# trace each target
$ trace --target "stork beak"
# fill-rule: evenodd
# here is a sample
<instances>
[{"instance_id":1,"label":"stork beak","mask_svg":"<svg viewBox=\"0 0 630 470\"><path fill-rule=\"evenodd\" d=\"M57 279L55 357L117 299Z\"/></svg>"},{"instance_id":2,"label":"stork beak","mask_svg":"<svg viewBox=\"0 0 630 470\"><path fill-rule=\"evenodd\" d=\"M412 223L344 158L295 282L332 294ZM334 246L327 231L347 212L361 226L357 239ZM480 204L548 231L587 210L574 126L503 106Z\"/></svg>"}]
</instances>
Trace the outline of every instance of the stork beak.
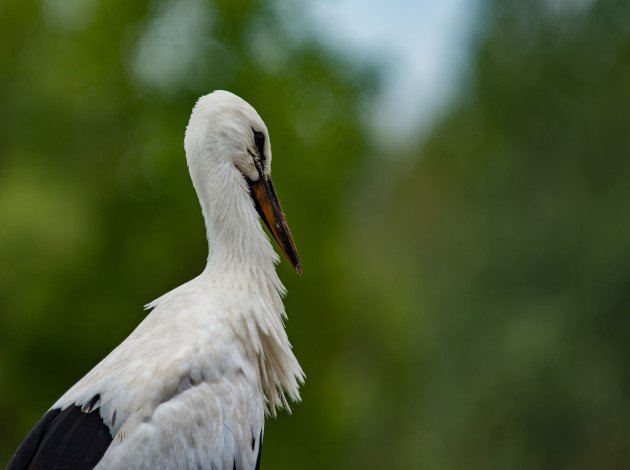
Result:
<instances>
[{"instance_id":1,"label":"stork beak","mask_svg":"<svg viewBox=\"0 0 630 470\"><path fill-rule=\"evenodd\" d=\"M286 257L290 262L298 274L302 274L302 269L298 253L296 248L288 225L276 194L270 177L264 175L260 172L261 175L257 181L248 180L252 197L257 211Z\"/></svg>"}]
</instances>

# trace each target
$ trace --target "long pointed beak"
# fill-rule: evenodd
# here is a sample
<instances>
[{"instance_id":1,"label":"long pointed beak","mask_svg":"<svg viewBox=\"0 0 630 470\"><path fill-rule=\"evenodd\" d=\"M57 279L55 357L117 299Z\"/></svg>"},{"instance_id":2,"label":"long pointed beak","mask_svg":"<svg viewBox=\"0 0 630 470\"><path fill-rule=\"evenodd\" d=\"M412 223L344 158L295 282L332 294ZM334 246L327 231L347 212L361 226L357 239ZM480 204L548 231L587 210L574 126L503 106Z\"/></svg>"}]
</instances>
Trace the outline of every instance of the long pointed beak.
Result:
<instances>
[{"instance_id":1,"label":"long pointed beak","mask_svg":"<svg viewBox=\"0 0 630 470\"><path fill-rule=\"evenodd\" d=\"M277 197L270 177L263 176L262 172L260 172L261 176L257 181L248 180L255 207L279 246L298 274L302 274L300 259L289 228Z\"/></svg>"}]
</instances>

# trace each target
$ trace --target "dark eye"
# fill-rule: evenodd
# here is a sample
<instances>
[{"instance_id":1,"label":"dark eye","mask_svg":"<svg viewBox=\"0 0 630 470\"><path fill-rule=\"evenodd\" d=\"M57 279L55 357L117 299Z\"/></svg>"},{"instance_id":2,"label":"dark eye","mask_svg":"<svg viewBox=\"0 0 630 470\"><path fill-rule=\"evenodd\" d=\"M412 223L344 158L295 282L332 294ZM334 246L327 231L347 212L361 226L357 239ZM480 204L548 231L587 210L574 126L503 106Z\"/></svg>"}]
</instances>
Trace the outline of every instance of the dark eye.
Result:
<instances>
[{"instance_id":1,"label":"dark eye","mask_svg":"<svg viewBox=\"0 0 630 470\"><path fill-rule=\"evenodd\" d=\"M259 155L262 159L264 156L264 146L265 138L263 133L259 131L253 130L255 144Z\"/></svg>"}]
</instances>

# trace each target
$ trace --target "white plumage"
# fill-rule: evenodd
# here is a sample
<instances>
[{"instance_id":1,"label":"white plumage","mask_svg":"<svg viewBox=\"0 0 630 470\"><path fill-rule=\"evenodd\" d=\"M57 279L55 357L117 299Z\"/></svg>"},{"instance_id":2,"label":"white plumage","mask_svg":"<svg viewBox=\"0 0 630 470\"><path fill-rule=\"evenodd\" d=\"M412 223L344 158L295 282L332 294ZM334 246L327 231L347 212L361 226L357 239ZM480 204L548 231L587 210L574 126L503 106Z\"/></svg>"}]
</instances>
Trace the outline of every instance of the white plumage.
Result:
<instances>
[{"instance_id":1,"label":"white plumage","mask_svg":"<svg viewBox=\"0 0 630 470\"><path fill-rule=\"evenodd\" d=\"M293 353L284 328L285 311L281 298L285 290L275 271L278 258L260 224L258 213L263 214L250 187L270 178L271 147L266 126L256 111L242 99L228 92L216 91L199 99L193 110L186 132L185 147L188 166L205 218L209 249L206 269L197 277L147 305L151 311L130 336L56 402L52 410L82 406L85 413L97 408L113 439L96 468L214 468L254 468L261 444L266 412L273 415L278 407L288 407L288 399L299 400L299 388L304 375ZM278 220L270 220L272 232L285 253L295 250L281 211ZM289 243L283 238L282 223L286 227ZM300 269L296 251L293 266Z\"/></svg>"}]
</instances>

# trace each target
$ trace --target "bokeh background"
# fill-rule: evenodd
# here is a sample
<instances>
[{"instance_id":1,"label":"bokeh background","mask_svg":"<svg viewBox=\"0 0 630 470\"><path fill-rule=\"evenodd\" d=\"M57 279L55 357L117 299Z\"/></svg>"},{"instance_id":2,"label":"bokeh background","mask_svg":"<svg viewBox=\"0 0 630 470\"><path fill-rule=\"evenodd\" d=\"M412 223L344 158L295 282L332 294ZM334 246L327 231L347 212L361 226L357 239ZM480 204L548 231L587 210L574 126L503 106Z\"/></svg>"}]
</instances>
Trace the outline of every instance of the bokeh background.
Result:
<instances>
[{"instance_id":1,"label":"bokeh background","mask_svg":"<svg viewBox=\"0 0 630 470\"><path fill-rule=\"evenodd\" d=\"M145 315L141 306L201 272L207 251L200 211L187 172L182 144L185 125L196 98L212 89L230 89L254 104L269 126L274 150L274 179L303 260L304 275L298 278L284 262L278 267L287 286L288 333L307 375L302 403L267 424L263 464L266 468L535 469L630 469L630 2L601 0L353 1L147 0L2 0L0 8L0 463L6 462L23 437L56 398L122 340Z\"/></svg>"}]
</instances>

